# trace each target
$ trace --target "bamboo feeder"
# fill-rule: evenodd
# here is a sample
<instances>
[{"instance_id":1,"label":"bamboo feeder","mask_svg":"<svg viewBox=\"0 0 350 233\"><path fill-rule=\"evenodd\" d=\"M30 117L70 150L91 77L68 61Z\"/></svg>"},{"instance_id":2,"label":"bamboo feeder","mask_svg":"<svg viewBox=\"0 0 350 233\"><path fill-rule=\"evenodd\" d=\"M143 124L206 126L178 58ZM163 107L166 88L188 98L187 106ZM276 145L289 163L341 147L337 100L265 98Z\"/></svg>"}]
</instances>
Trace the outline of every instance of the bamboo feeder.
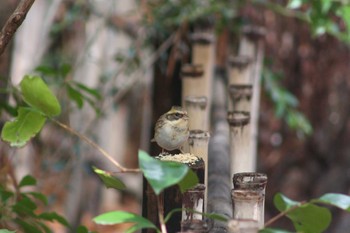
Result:
<instances>
[{"instance_id":1,"label":"bamboo feeder","mask_svg":"<svg viewBox=\"0 0 350 233\"><path fill-rule=\"evenodd\" d=\"M199 158L203 159L205 168L204 169L204 180L203 184L207 187L208 187L208 147L210 135L209 132L201 130L190 130L190 133L188 141L189 147L189 152L194 155L199 157ZM204 202L204 209L206 212L207 208L208 192L206 187L205 191Z\"/></svg>"},{"instance_id":2,"label":"bamboo feeder","mask_svg":"<svg viewBox=\"0 0 350 233\"><path fill-rule=\"evenodd\" d=\"M264 228L264 220L265 198L265 193L267 181L267 177L266 174L258 173L236 173L233 177L233 188L231 193L233 206L233 215L234 219L252 219L257 221L259 229Z\"/></svg>"},{"instance_id":3,"label":"bamboo feeder","mask_svg":"<svg viewBox=\"0 0 350 233\"><path fill-rule=\"evenodd\" d=\"M227 119L230 126L230 142L231 164L231 175L240 172L251 172L255 171L256 165L256 157L250 153L251 141L249 136L250 130L250 116L249 112L241 111L233 111L228 113Z\"/></svg>"},{"instance_id":4,"label":"bamboo feeder","mask_svg":"<svg viewBox=\"0 0 350 233\"><path fill-rule=\"evenodd\" d=\"M203 184L198 186L193 189L187 191L187 194L182 194L178 186L176 185L170 187L164 190L161 196L161 201L163 204L164 216L165 216L174 209L180 208L191 205L191 204L188 198L196 196L198 201L201 199L199 192L203 193L205 168L203 159L193 155L194 154L179 154L175 155L165 154L161 154L155 158L164 161L173 161L183 163L188 165L197 175L199 179L199 184ZM183 220L183 216L187 216L185 210L183 213L177 212L172 215L172 221L166 224L168 228L172 232L176 232L181 230L181 223ZM149 209L153 210L158 208L154 208L155 204L154 199L150 198L151 202L147 202ZM151 215L146 217L153 220L158 217L158 212L156 211L155 212L149 213ZM194 216L188 216L190 220L198 217L193 215ZM197 204L197 209L199 210L201 206ZM158 219L157 222L152 222L158 225ZM198 194L197 196L194 194Z\"/></svg>"},{"instance_id":5,"label":"bamboo feeder","mask_svg":"<svg viewBox=\"0 0 350 233\"><path fill-rule=\"evenodd\" d=\"M228 232L231 233L258 233L259 230L258 223L256 220L250 219L233 219L228 222Z\"/></svg>"},{"instance_id":6,"label":"bamboo feeder","mask_svg":"<svg viewBox=\"0 0 350 233\"><path fill-rule=\"evenodd\" d=\"M262 40L266 32L265 28L256 26L245 26L242 30L242 36L239 43L239 47L238 56L244 56L250 58L252 63L249 67L249 71L248 72L251 79L252 90L251 111L250 110L251 118L251 152L253 156L257 156L257 147L258 125L259 116L260 96L260 84L262 65L264 54L264 50Z\"/></svg>"},{"instance_id":7,"label":"bamboo feeder","mask_svg":"<svg viewBox=\"0 0 350 233\"><path fill-rule=\"evenodd\" d=\"M186 96L185 99L185 103L184 105L189 117L189 129L192 130L201 130L206 128L209 123L208 122L206 111L207 106L208 102L207 97L203 96Z\"/></svg>"},{"instance_id":8,"label":"bamboo feeder","mask_svg":"<svg viewBox=\"0 0 350 233\"><path fill-rule=\"evenodd\" d=\"M192 47L192 64L202 65L203 69L203 78L201 86L194 87L202 93L198 96L206 96L208 100L208 103L211 103L212 96L211 89L212 85L214 68L215 58L215 39L214 32L208 31L210 32L204 31L200 32L196 32L191 35ZM206 107L206 113L207 119L209 119L210 113L210 107ZM205 128L202 128L202 130L209 130L209 121Z\"/></svg>"}]
</instances>

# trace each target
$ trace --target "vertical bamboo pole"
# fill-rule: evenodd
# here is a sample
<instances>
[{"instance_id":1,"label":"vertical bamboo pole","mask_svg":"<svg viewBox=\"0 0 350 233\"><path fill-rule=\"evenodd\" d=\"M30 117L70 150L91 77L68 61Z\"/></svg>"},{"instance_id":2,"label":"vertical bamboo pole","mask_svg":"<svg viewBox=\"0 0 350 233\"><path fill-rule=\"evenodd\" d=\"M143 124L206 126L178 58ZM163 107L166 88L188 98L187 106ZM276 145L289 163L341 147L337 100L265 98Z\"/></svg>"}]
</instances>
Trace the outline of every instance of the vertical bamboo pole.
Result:
<instances>
[{"instance_id":1,"label":"vertical bamboo pole","mask_svg":"<svg viewBox=\"0 0 350 233\"><path fill-rule=\"evenodd\" d=\"M203 65L199 64L184 64L181 70L182 84L182 106L185 106L185 100L187 96L205 96L206 94L206 90L204 78L203 73L204 75Z\"/></svg>"},{"instance_id":2,"label":"vertical bamboo pole","mask_svg":"<svg viewBox=\"0 0 350 233\"><path fill-rule=\"evenodd\" d=\"M246 111L250 112L251 110L252 83L250 73L252 62L250 58L245 56L238 56L234 57L230 57L229 62L229 89L228 110L231 111L235 110L238 111Z\"/></svg>"},{"instance_id":3,"label":"vertical bamboo pole","mask_svg":"<svg viewBox=\"0 0 350 233\"><path fill-rule=\"evenodd\" d=\"M185 209L190 209L199 212L203 213L204 211L204 202L205 190L206 188L204 184L197 184L194 188L187 190L183 195L183 204L182 208ZM185 210L185 211L182 212L182 222L187 221L192 222L190 221L197 220L202 220L203 216L200 214Z\"/></svg>"},{"instance_id":4,"label":"vertical bamboo pole","mask_svg":"<svg viewBox=\"0 0 350 233\"><path fill-rule=\"evenodd\" d=\"M250 112L251 108L252 87L252 85L230 85L228 90L229 94L229 111L234 111L232 110L239 111L243 111Z\"/></svg>"},{"instance_id":5,"label":"vertical bamboo pole","mask_svg":"<svg viewBox=\"0 0 350 233\"><path fill-rule=\"evenodd\" d=\"M205 190L204 203L204 209L206 212L207 208L207 201L208 193L207 189L208 185L208 147L210 135L209 132L201 130L192 130L190 131L189 140L189 151L190 153L203 159L205 167L204 170L204 184L206 188Z\"/></svg>"},{"instance_id":6,"label":"vertical bamboo pole","mask_svg":"<svg viewBox=\"0 0 350 233\"><path fill-rule=\"evenodd\" d=\"M249 152L250 151L251 141L249 137L248 138L250 123L250 116L248 112L240 111L233 111L228 113L227 119L230 126L230 139L231 167L231 178L233 174L239 172L255 171L256 163L256 157L252 156Z\"/></svg>"},{"instance_id":7,"label":"vertical bamboo pole","mask_svg":"<svg viewBox=\"0 0 350 233\"><path fill-rule=\"evenodd\" d=\"M242 30L242 36L240 42L238 56L246 56L252 60L252 65L249 66L249 71L247 71L251 80L251 84L253 85L252 90L253 90L251 112L250 110L251 118L251 152L252 156L257 157L258 125L259 116L260 94L260 81L263 58L264 54L264 50L262 42L262 39L265 34L265 29L261 27L253 26L245 26Z\"/></svg>"},{"instance_id":8,"label":"vertical bamboo pole","mask_svg":"<svg viewBox=\"0 0 350 233\"><path fill-rule=\"evenodd\" d=\"M214 40L215 42L214 32L210 31L209 32L204 31L200 32L196 32L191 35L192 45L192 63L195 64L202 65L204 73L203 74L203 83L201 87L203 92L200 96L206 96L208 99L208 106L206 109L206 113L207 119L210 119L210 105L212 97L211 91L213 76L213 71L215 59L215 45ZM204 129L201 130L209 130L209 121ZM195 87L198 88L200 87Z\"/></svg>"},{"instance_id":9,"label":"vertical bamboo pole","mask_svg":"<svg viewBox=\"0 0 350 233\"><path fill-rule=\"evenodd\" d=\"M245 172L243 173L238 173L234 174L233 179L233 185L234 187L231 194L232 195L233 211L233 217L236 219L252 219L257 221L259 229L263 228L264 224L265 190L266 190L267 178L266 174L258 173L254 173Z\"/></svg>"},{"instance_id":10,"label":"vertical bamboo pole","mask_svg":"<svg viewBox=\"0 0 350 233\"><path fill-rule=\"evenodd\" d=\"M250 219L233 219L228 222L228 232L231 233L258 233L259 230L258 223L256 220Z\"/></svg>"},{"instance_id":11,"label":"vertical bamboo pole","mask_svg":"<svg viewBox=\"0 0 350 233\"><path fill-rule=\"evenodd\" d=\"M207 101L208 103L207 97L203 96L186 96L184 101L185 103L184 105L189 117L189 129L192 130L199 130L204 129L208 125L208 121L206 113L206 109L208 105Z\"/></svg>"}]
</instances>

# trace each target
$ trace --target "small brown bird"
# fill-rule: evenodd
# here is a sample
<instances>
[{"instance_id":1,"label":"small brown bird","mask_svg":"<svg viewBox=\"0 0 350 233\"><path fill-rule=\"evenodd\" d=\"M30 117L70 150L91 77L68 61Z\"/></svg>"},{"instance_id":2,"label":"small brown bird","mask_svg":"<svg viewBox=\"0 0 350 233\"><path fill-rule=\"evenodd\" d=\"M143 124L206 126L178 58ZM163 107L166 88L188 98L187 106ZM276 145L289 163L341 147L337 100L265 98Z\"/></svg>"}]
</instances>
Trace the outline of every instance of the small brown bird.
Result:
<instances>
[{"instance_id":1,"label":"small brown bird","mask_svg":"<svg viewBox=\"0 0 350 233\"><path fill-rule=\"evenodd\" d=\"M154 141L163 149L162 152L165 150L170 151L177 149L181 150L181 146L188 140L189 134L189 118L187 112L178 106L173 106L169 111L162 115L160 117L157 121L155 127L155 133L153 141Z\"/></svg>"}]
</instances>

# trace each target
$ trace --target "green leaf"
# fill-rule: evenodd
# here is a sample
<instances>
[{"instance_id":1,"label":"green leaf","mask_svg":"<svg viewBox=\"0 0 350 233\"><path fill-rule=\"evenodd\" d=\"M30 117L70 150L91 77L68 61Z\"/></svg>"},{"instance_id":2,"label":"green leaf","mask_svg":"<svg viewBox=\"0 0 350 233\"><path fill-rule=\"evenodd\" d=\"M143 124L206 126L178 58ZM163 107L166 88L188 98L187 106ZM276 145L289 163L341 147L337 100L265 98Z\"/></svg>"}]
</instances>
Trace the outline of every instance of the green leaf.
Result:
<instances>
[{"instance_id":1,"label":"green leaf","mask_svg":"<svg viewBox=\"0 0 350 233\"><path fill-rule=\"evenodd\" d=\"M58 214L55 212L44 212L46 213L42 213L37 216L38 218L50 221L56 221L62 224L63 225L68 227L69 225L69 224L66 219L62 216Z\"/></svg>"},{"instance_id":2,"label":"green leaf","mask_svg":"<svg viewBox=\"0 0 350 233\"><path fill-rule=\"evenodd\" d=\"M178 184L182 193L198 184L199 181L197 175L191 170L193 169L189 169L186 175L185 176Z\"/></svg>"},{"instance_id":3,"label":"green leaf","mask_svg":"<svg viewBox=\"0 0 350 233\"><path fill-rule=\"evenodd\" d=\"M288 198L282 194L281 193L277 193L274 197L274 204L279 211L281 211L281 212L286 210L297 205L300 205L300 202L297 202L292 200Z\"/></svg>"},{"instance_id":4,"label":"green leaf","mask_svg":"<svg viewBox=\"0 0 350 233\"><path fill-rule=\"evenodd\" d=\"M103 170L99 169L95 167L93 167L93 171L99 176L107 188L112 188L116 189L123 190L127 187L126 186L121 180L116 177L113 176L107 172Z\"/></svg>"},{"instance_id":5,"label":"green leaf","mask_svg":"<svg viewBox=\"0 0 350 233\"><path fill-rule=\"evenodd\" d=\"M42 233L42 231L37 227L36 226L29 223L25 221L19 220L21 219L16 219L17 224L18 224L23 228L24 232L33 233Z\"/></svg>"},{"instance_id":6,"label":"green leaf","mask_svg":"<svg viewBox=\"0 0 350 233\"><path fill-rule=\"evenodd\" d=\"M71 87L72 86L67 85L67 91L68 97L76 103L79 109L81 109L83 106L84 101L83 100L84 97L83 96L80 92Z\"/></svg>"},{"instance_id":7,"label":"green leaf","mask_svg":"<svg viewBox=\"0 0 350 233\"><path fill-rule=\"evenodd\" d=\"M4 204L10 197L14 196L14 193L3 189L4 188L0 187L0 199Z\"/></svg>"},{"instance_id":8,"label":"green leaf","mask_svg":"<svg viewBox=\"0 0 350 233\"><path fill-rule=\"evenodd\" d=\"M131 230L135 230L148 228L157 229L157 227L151 222L147 219L143 217L133 213L122 211L115 211L111 212L108 212L100 215L94 218L93 221L98 224L106 225L110 225L124 223L135 223L135 225L131 227ZM133 232L131 231L126 231L129 232Z\"/></svg>"},{"instance_id":9,"label":"green leaf","mask_svg":"<svg viewBox=\"0 0 350 233\"><path fill-rule=\"evenodd\" d=\"M101 95L97 89L92 88L88 87L85 85L81 83L75 82L74 82L77 87L78 88L93 96L97 99L101 99Z\"/></svg>"},{"instance_id":10,"label":"green leaf","mask_svg":"<svg viewBox=\"0 0 350 233\"><path fill-rule=\"evenodd\" d=\"M79 226L76 231L78 233L89 233L88 229L84 226Z\"/></svg>"},{"instance_id":11,"label":"green leaf","mask_svg":"<svg viewBox=\"0 0 350 233\"><path fill-rule=\"evenodd\" d=\"M56 116L60 114L61 108L59 103L56 97L41 78L37 76L25 76L21 82L20 85L24 101L31 106L36 109L42 112L46 115L50 117Z\"/></svg>"},{"instance_id":12,"label":"green leaf","mask_svg":"<svg viewBox=\"0 0 350 233\"><path fill-rule=\"evenodd\" d=\"M293 233L291 232L280 229L269 228L265 228L261 230L260 229L259 233Z\"/></svg>"},{"instance_id":13,"label":"green leaf","mask_svg":"<svg viewBox=\"0 0 350 233\"><path fill-rule=\"evenodd\" d=\"M10 231L6 229L0 229L0 233L16 233L16 231Z\"/></svg>"},{"instance_id":14,"label":"green leaf","mask_svg":"<svg viewBox=\"0 0 350 233\"><path fill-rule=\"evenodd\" d=\"M322 233L327 229L330 224L331 220L331 213L327 208L318 206L313 204L305 204L287 213L287 217L291 219L293 223L295 228L298 232L309 233Z\"/></svg>"},{"instance_id":15,"label":"green leaf","mask_svg":"<svg viewBox=\"0 0 350 233\"><path fill-rule=\"evenodd\" d=\"M34 109L20 107L18 111L18 116L12 121L6 122L3 128L1 133L1 137L4 141L9 142L11 146L20 147L24 146L25 144L41 130L47 118L40 113L33 110Z\"/></svg>"},{"instance_id":16,"label":"green leaf","mask_svg":"<svg viewBox=\"0 0 350 233\"><path fill-rule=\"evenodd\" d=\"M46 206L48 203L48 202L47 198L44 194L36 192L27 192L26 194L31 196L38 200L39 200L45 204Z\"/></svg>"},{"instance_id":17,"label":"green leaf","mask_svg":"<svg viewBox=\"0 0 350 233\"><path fill-rule=\"evenodd\" d=\"M144 174L145 177L149 183L152 187L155 193L158 195L166 188L176 184L180 185L179 186L182 191L189 187L191 183L187 179L183 183L181 182L187 175L190 169L187 165L175 162L166 161L162 161L155 159L150 156L145 152L140 150L138 155L139 159L139 164L140 168ZM188 175L192 177L192 174Z\"/></svg>"},{"instance_id":18,"label":"green leaf","mask_svg":"<svg viewBox=\"0 0 350 233\"><path fill-rule=\"evenodd\" d=\"M330 193L326 194L317 199L313 200L313 202L320 203L322 203L332 205L337 207L348 212L350 212L350 196L342 194L333 193Z\"/></svg>"},{"instance_id":19,"label":"green leaf","mask_svg":"<svg viewBox=\"0 0 350 233\"><path fill-rule=\"evenodd\" d=\"M23 177L19 184L19 187L30 186L36 185L36 179L33 177L29 175L25 175L27 176Z\"/></svg>"},{"instance_id":20,"label":"green leaf","mask_svg":"<svg viewBox=\"0 0 350 233\"><path fill-rule=\"evenodd\" d=\"M26 197L23 198L12 206L12 210L18 214L28 215L33 217L35 216L34 211L37 207L35 203L28 198Z\"/></svg>"},{"instance_id":21,"label":"green leaf","mask_svg":"<svg viewBox=\"0 0 350 233\"><path fill-rule=\"evenodd\" d=\"M72 68L71 65L64 63L66 64L62 64L59 70L61 74L62 77L66 77L70 72Z\"/></svg>"}]
</instances>

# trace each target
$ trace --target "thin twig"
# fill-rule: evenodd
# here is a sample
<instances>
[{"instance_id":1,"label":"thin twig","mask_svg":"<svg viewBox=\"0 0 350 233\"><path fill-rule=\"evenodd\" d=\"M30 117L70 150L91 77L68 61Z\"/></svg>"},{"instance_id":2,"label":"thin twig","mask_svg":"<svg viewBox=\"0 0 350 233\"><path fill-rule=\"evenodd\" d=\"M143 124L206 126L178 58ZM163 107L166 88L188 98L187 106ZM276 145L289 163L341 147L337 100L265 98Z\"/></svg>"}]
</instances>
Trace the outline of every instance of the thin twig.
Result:
<instances>
[{"instance_id":1,"label":"thin twig","mask_svg":"<svg viewBox=\"0 0 350 233\"><path fill-rule=\"evenodd\" d=\"M70 127L54 119L51 119L52 121L61 127L74 135L75 135L97 150L106 158L110 161L123 172L140 172L140 169L136 169L126 168L124 167L120 164L107 152L97 144L85 136L86 135L81 134Z\"/></svg>"},{"instance_id":2,"label":"thin twig","mask_svg":"<svg viewBox=\"0 0 350 233\"><path fill-rule=\"evenodd\" d=\"M23 22L28 12L33 4L35 0L22 0L18 5L14 12L12 14L7 21L3 27L0 33L0 55L3 53L7 45L10 41L17 30Z\"/></svg>"},{"instance_id":3,"label":"thin twig","mask_svg":"<svg viewBox=\"0 0 350 233\"><path fill-rule=\"evenodd\" d=\"M299 204L292 207L286 210L281 212L277 215L272 218L264 224L264 227L266 227L270 225L275 222L281 218L285 216L289 213L298 208L307 202L300 202Z\"/></svg>"}]
</instances>

